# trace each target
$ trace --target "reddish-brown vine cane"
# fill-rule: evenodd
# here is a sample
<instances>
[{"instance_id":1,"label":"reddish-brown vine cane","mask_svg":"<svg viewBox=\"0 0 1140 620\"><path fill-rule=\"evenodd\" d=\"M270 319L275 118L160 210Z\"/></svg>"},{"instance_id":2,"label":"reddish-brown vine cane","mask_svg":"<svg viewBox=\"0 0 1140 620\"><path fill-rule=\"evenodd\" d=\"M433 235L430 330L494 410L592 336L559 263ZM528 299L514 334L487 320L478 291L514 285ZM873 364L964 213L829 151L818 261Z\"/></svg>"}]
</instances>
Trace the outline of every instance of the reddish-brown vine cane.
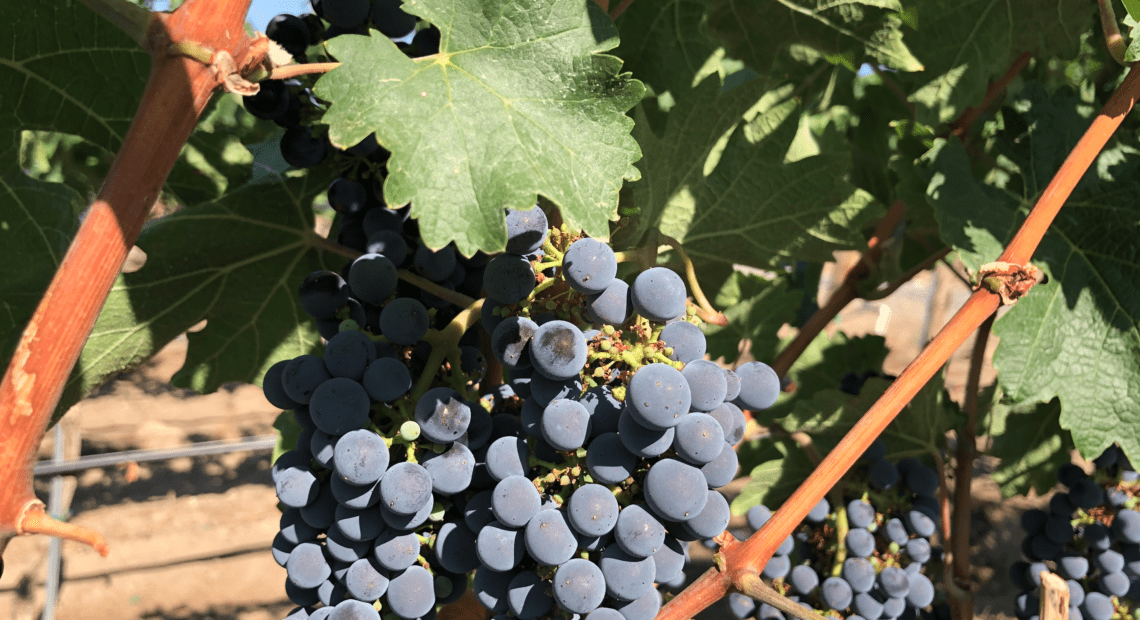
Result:
<instances>
[{"instance_id":1,"label":"reddish-brown vine cane","mask_svg":"<svg viewBox=\"0 0 1140 620\"><path fill-rule=\"evenodd\" d=\"M244 21L251 0L188 0L174 13L152 15L143 46L152 56L152 65L146 89L133 122L98 195L21 338L0 385L0 527L0 541L19 534L46 534L87 543L105 555L109 550L101 535L85 528L59 522L44 513L43 504L36 498L31 485L33 460L70 373L127 254L132 247L177 158L211 96L223 82L233 77L228 70L248 71L261 63L269 47L245 34ZM209 66L169 51L173 43L190 43L222 60Z\"/></svg>"}]
</instances>

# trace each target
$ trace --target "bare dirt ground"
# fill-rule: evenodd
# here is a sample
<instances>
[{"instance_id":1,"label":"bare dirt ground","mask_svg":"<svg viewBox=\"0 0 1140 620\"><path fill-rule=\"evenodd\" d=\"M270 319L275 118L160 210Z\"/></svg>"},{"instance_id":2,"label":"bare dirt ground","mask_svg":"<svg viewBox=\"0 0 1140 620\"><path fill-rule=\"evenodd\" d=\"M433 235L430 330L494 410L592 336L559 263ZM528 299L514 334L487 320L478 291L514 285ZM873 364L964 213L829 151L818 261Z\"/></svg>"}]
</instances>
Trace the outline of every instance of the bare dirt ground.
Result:
<instances>
[{"instance_id":1,"label":"bare dirt ground","mask_svg":"<svg viewBox=\"0 0 1140 620\"><path fill-rule=\"evenodd\" d=\"M74 543L63 544L63 581L54 617L61 619L198 619L269 620L282 617L292 607L283 593L284 572L270 557L269 546L278 526L267 452L248 452L90 470L65 482L73 521L97 529L107 537L113 551L108 559ZM184 359L186 342L183 337L166 348L146 366L115 381L71 410L65 418L69 437L80 436L82 454L180 446L193 442L266 435L277 413L257 389L246 384L203 396L169 387L168 380ZM970 293L947 267L933 273L925 273L881 302L855 302L836 319L834 327L850 334L881 333L891 349L885 371L898 374ZM1017 558L1021 535L1016 516L1026 507L1043 503L1042 498L1003 500L985 472L993 464L983 461L976 472L973 529L974 559L980 584L977 613L992 618L1012 618L1013 587L1006 576L1008 565ZM38 618L43 612L47 538L16 538L4 554L5 570L0 582L0 620ZM959 396L963 390L970 342L952 360L946 384ZM694 544L690 575L698 575L710 566L707 551ZM824 274L823 291L835 286L840 267L831 266ZM49 477L36 481L42 499L48 500ZM713 607L701 617L727 617L727 608ZM41 452L45 458L51 455L53 433L49 433ZM983 384L992 381L992 368L983 378Z\"/></svg>"}]
</instances>

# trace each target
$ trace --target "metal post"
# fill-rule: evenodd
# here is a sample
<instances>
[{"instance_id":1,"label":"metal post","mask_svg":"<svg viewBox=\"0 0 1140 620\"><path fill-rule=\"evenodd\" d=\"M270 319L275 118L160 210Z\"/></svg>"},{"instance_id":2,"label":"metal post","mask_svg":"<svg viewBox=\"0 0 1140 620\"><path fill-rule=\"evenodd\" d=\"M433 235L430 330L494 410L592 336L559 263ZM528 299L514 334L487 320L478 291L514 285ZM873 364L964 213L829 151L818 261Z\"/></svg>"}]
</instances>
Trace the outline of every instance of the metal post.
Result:
<instances>
[{"instance_id":1,"label":"metal post","mask_svg":"<svg viewBox=\"0 0 1140 620\"><path fill-rule=\"evenodd\" d=\"M55 620L55 607L58 599L61 574L61 540L55 537L51 537L47 565L47 573L45 587L45 599L42 620ZM48 509L49 514L57 519L64 520L62 513L63 477L59 475L52 476ZM63 425L57 423L54 430L55 443L53 453L53 463L62 463L64 459L64 438Z\"/></svg>"}]
</instances>

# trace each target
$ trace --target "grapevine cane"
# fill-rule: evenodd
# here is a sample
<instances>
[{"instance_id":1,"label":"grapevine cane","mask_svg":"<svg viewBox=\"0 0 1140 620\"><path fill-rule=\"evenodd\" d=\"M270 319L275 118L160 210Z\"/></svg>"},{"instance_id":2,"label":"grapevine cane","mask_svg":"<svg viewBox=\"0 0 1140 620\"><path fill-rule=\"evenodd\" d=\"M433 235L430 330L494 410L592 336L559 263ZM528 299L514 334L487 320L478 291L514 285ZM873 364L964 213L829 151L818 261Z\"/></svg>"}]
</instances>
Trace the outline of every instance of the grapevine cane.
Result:
<instances>
[{"instance_id":1,"label":"grapevine cane","mask_svg":"<svg viewBox=\"0 0 1140 620\"><path fill-rule=\"evenodd\" d=\"M781 542L792 532L818 502L866 450L882 431L957 349L1001 304L999 296L983 288L975 292L949 322L785 503L760 530L747 541L722 551L717 563L721 568L712 568L666 605L657 616L658 620L680 620L690 618L723 596L733 584L738 573L757 570L765 565ZM1056 174L999 260L1017 265L1025 264L1036 249L1057 213L1083 175L1140 96L1140 72L1136 63Z\"/></svg>"},{"instance_id":2,"label":"grapevine cane","mask_svg":"<svg viewBox=\"0 0 1140 620\"><path fill-rule=\"evenodd\" d=\"M0 385L0 412L4 413L0 438L0 481L0 537L27 534L47 534L89 544L105 556L109 549L100 534L78 526L61 523L46 515L31 486L31 471L36 453L69 374L78 357L126 255L134 243L181 150L213 93L230 75L220 64L208 66L185 57L168 54L169 43L189 41L217 51L218 62L228 58L234 71L260 64L268 48L264 39L256 40L246 37L243 24L250 0L190 0L173 13L153 15L143 46L153 55L150 75L139 109L102 187L36 311L26 327ZM113 3L101 2L95 8Z\"/></svg>"}]
</instances>

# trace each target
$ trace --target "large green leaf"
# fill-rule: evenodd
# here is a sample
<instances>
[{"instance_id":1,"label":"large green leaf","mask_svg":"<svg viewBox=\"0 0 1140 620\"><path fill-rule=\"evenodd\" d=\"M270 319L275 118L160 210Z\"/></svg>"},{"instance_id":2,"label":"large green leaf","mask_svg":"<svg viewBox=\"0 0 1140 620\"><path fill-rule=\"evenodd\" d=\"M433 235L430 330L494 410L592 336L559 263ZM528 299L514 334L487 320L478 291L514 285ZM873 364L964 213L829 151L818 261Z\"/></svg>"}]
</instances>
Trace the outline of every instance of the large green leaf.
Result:
<instances>
[{"instance_id":1,"label":"large green leaf","mask_svg":"<svg viewBox=\"0 0 1140 620\"><path fill-rule=\"evenodd\" d=\"M988 81L1004 73L1019 54L1027 52L1040 59L1056 55L1072 58L1079 49L1081 34L1087 30L1096 11L1095 4L1079 0L1057 0L1050 2L1031 0L918 0L907 7L908 21L917 30L904 34L907 44L926 69L916 77L919 85L908 98L916 103L919 121L935 125L953 120L969 106L978 104L983 100Z\"/></svg>"},{"instance_id":2,"label":"large green leaf","mask_svg":"<svg viewBox=\"0 0 1140 620\"><path fill-rule=\"evenodd\" d=\"M620 72L620 59L599 53L617 45L617 30L595 3L578 0L421 0L405 8L441 28L440 54L411 61L384 35L339 37L328 43L331 51L344 65L319 79L315 92L332 105L324 117L333 144L352 145L374 132L382 145L392 152L384 192L390 206L410 203L426 244L438 248L454 240L462 253L502 250L507 239L503 207L530 208L540 193L558 205L567 223L597 237L608 237L608 221L615 215L622 179L636 180L640 151L629 133L633 120L623 114L641 98L645 86Z\"/></svg>"},{"instance_id":3,"label":"large green leaf","mask_svg":"<svg viewBox=\"0 0 1140 620\"><path fill-rule=\"evenodd\" d=\"M284 178L246 185L220 199L152 222L140 235L137 245L147 253L147 263L138 271L120 276L106 303L69 382L61 410L114 373L145 360L172 339L205 319L205 328L189 334L187 359L172 383L207 393L228 382L260 383L265 370L276 361L310 352L320 342L312 321L300 308L295 294L304 276L317 268L336 267L336 263L325 264L318 252L311 205L314 197L325 189L327 178L315 174L301 178Z\"/></svg>"},{"instance_id":4,"label":"large green leaf","mask_svg":"<svg viewBox=\"0 0 1140 620\"><path fill-rule=\"evenodd\" d=\"M818 335L809 345L788 371L787 376L794 383L794 389L790 394L784 393L773 407L758 414L764 419L790 415L801 401L811 401L818 392L840 388L842 377L847 373L858 375L881 372L887 352L884 337L870 335L851 338L840 332L831 337L825 332Z\"/></svg>"},{"instance_id":5,"label":"large green leaf","mask_svg":"<svg viewBox=\"0 0 1140 620\"><path fill-rule=\"evenodd\" d=\"M904 9L898 0L844 0L837 2L826 0L717 0L710 10L709 28L714 37L725 43L730 55L742 59L761 74L766 74L780 51L793 44L804 45L830 56L832 60L855 68L865 60L903 71L919 71L923 65L911 52L903 40L902 21L898 13Z\"/></svg>"},{"instance_id":6,"label":"large green leaf","mask_svg":"<svg viewBox=\"0 0 1140 620\"><path fill-rule=\"evenodd\" d=\"M0 137L3 141L0 145L0 247L3 258L0 262L0 361L5 368L28 321L59 264L78 226L78 215L84 205L80 196L66 185L42 182L28 177L20 168L18 154L19 134L9 133Z\"/></svg>"},{"instance_id":7,"label":"large green leaf","mask_svg":"<svg viewBox=\"0 0 1140 620\"><path fill-rule=\"evenodd\" d=\"M1035 252L1032 262L1049 276L994 324L994 333L1001 339L993 359L1006 400L1021 407L1060 399L1060 427L1071 431L1076 446L1086 458L1094 458L1115 441L1132 457L1140 459L1140 267L1136 260L1136 239L1140 237L1140 156L1133 147L1115 145L1103 153L1081 181ZM959 251L969 266L995 259L1037 196L997 190L974 179L963 147L950 141L929 157L932 173L928 195L938 214L943 239ZM1024 131L1018 123L1014 135L998 136L999 141L1018 140L1029 144L1022 163L1022 187L1033 192L1051 172L1029 164L1041 161L1057 162L1058 136L1067 132L1055 126L1046 136ZM1083 125L1089 121L1077 115L1057 116L1055 106L1032 97L1019 99L1025 128L1064 117Z\"/></svg>"},{"instance_id":8,"label":"large green leaf","mask_svg":"<svg viewBox=\"0 0 1140 620\"><path fill-rule=\"evenodd\" d=\"M641 229L656 225L661 231L682 241L690 254L712 260L764 267L791 258L819 262L830 260L832 252L866 245L860 230L883 215L882 207L867 193L850 185L844 178L850 168L850 154L837 149L788 163L784 161L797 130L799 103L790 86L770 89L758 79L720 95L720 77L711 75L671 109L663 137L639 126L636 133L644 151L643 178L634 188L634 201L642 210Z\"/></svg>"},{"instance_id":9,"label":"large green leaf","mask_svg":"<svg viewBox=\"0 0 1140 620\"><path fill-rule=\"evenodd\" d=\"M886 444L890 455L899 456L916 452L937 455L946 447L946 432L962 427L967 418L943 387L944 381L930 380L915 396L885 430L882 437Z\"/></svg>"},{"instance_id":10,"label":"large green leaf","mask_svg":"<svg viewBox=\"0 0 1140 620\"><path fill-rule=\"evenodd\" d=\"M115 151L126 134L142 93L150 67L150 57L122 32L78 2L49 1L32 3L0 3L0 106L0 127L49 130L75 134L109 151Z\"/></svg>"},{"instance_id":11,"label":"large green leaf","mask_svg":"<svg viewBox=\"0 0 1140 620\"><path fill-rule=\"evenodd\" d=\"M1072 443L1069 434L1060 427L1060 402L1055 399L1048 402L1019 407L1012 407L996 402L988 417L988 434L993 437L993 446L989 453L999 458L1000 463L991 475L1005 497L1028 493L1031 489L1040 494L1045 494L1057 484L1057 471L1060 466L1071 462L1070 453Z\"/></svg>"},{"instance_id":12,"label":"large green leaf","mask_svg":"<svg viewBox=\"0 0 1140 620\"><path fill-rule=\"evenodd\" d=\"M794 321L803 291L789 290L787 279L768 280L755 275L734 271L721 288L715 300L715 307L722 308L729 325L721 327L711 325L706 328L707 351L712 359L723 358L725 363L734 364L740 357L740 344L746 340L751 342L750 353L753 358L764 361L771 360L778 344L777 332L786 323Z\"/></svg>"},{"instance_id":13,"label":"large green leaf","mask_svg":"<svg viewBox=\"0 0 1140 620\"><path fill-rule=\"evenodd\" d=\"M760 441L751 452L751 462L758 463L750 470L749 480L731 504L731 512L735 515L745 514L751 507L762 504L770 508L778 508L802 483L815 469L814 464L792 440L768 438Z\"/></svg>"},{"instance_id":14,"label":"large green leaf","mask_svg":"<svg viewBox=\"0 0 1140 620\"><path fill-rule=\"evenodd\" d=\"M704 31L707 0L665 0L658 2L634 2L617 21L622 43L612 52L625 61L624 68L659 93L671 92L678 97L693 86L693 80L717 47Z\"/></svg>"}]
</instances>

